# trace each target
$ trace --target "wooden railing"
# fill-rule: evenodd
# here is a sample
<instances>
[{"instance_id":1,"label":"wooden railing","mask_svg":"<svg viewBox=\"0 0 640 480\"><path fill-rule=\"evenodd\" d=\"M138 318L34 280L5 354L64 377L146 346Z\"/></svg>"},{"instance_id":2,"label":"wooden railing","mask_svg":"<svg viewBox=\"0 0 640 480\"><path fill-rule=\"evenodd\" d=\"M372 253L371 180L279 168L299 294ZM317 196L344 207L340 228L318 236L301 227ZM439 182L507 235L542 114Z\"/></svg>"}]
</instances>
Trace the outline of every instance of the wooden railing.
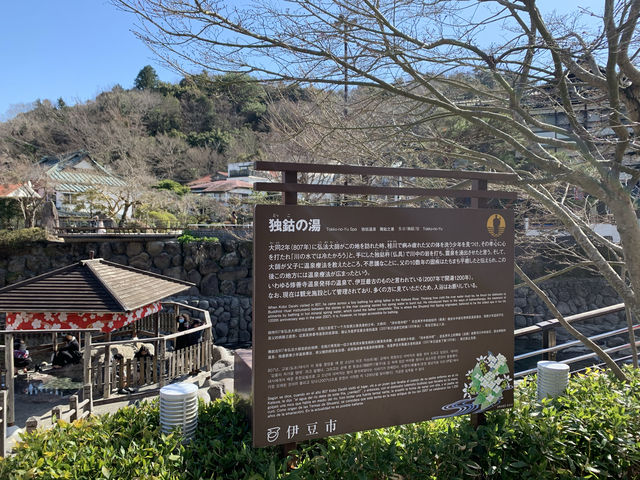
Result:
<instances>
[{"instance_id":1,"label":"wooden railing","mask_svg":"<svg viewBox=\"0 0 640 480\"><path fill-rule=\"evenodd\" d=\"M210 370L212 365L213 341L212 327L209 311L176 302L163 302L163 306L171 306L174 312L160 312L156 317L144 320L139 328L138 333L148 333L141 328L157 331L174 332L169 334L150 337L102 342L93 344L94 348L103 349L104 357L102 361L92 360L87 367L91 386L96 393L101 392L103 397L95 402L104 404L115 392L126 387L136 388L153 386L159 388L181 376L198 371ZM111 347L133 342L151 343L154 347L154 354L152 358L136 359L114 359L111 354ZM181 332L175 332L177 315L183 310L190 310L203 318L204 325ZM175 348L178 338L191 338L199 333L202 339L194 344L179 349Z\"/></svg>"},{"instance_id":2,"label":"wooden railing","mask_svg":"<svg viewBox=\"0 0 640 480\"><path fill-rule=\"evenodd\" d=\"M79 419L83 419L89 417L92 413L92 405L89 399L79 401L78 395L72 395L69 399L69 407L65 409L59 406L52 407L51 413L41 417L29 417L25 424L25 430L30 434L39 428L48 428L54 425L59 420L65 421L69 423Z\"/></svg>"},{"instance_id":3,"label":"wooden railing","mask_svg":"<svg viewBox=\"0 0 640 480\"><path fill-rule=\"evenodd\" d=\"M543 360L556 360L557 353L565 349L582 345L579 340L573 340L557 345L556 329L562 326L556 318L539 322L533 325L515 330L514 335L516 339L528 336L541 335L541 349L533 350L515 356L515 361L537 358ZM571 324L626 310L623 302L614 305L569 316L564 319ZM596 353L587 353L562 360L563 363L573 366L589 361L595 365L599 365ZM628 327L623 327L588 337L596 342L612 337L628 333ZM606 353L613 354L631 349L631 344L627 342L621 345L603 349ZM515 378L520 378L536 372L536 368L528 368L515 372ZM630 354L615 358L616 362L624 362L630 359ZM640 323L633 326L634 331L640 329ZM636 341L636 345L640 347L640 341Z\"/></svg>"},{"instance_id":4,"label":"wooden railing","mask_svg":"<svg viewBox=\"0 0 640 480\"><path fill-rule=\"evenodd\" d=\"M170 227L144 227L134 226L112 227L80 226L60 226L52 229L52 233L59 236L78 235L136 235L173 235L178 236L182 234L184 227L180 226Z\"/></svg>"}]
</instances>

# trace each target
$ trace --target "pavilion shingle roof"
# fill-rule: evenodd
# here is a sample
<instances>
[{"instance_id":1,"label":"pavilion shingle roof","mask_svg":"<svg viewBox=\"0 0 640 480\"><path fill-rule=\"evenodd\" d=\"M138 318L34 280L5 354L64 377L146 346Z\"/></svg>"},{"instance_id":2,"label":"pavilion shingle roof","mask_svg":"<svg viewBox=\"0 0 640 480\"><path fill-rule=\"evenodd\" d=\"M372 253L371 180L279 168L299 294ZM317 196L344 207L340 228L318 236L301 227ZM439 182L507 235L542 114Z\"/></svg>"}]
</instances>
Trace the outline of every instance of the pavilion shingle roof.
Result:
<instances>
[{"instance_id":1,"label":"pavilion shingle roof","mask_svg":"<svg viewBox=\"0 0 640 480\"><path fill-rule=\"evenodd\" d=\"M0 289L0 312L124 312L131 311L183 291L194 285L191 283L106 261L102 259L82 260L82 261Z\"/></svg>"}]
</instances>

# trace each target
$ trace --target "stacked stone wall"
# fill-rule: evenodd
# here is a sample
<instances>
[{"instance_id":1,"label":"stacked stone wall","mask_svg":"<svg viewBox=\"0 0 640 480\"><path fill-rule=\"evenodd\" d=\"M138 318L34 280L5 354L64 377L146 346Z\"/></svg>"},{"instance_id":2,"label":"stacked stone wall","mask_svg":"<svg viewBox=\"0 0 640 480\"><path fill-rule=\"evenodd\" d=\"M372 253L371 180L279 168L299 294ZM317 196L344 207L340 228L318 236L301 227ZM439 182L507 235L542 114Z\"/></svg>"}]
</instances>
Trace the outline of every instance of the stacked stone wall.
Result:
<instances>
[{"instance_id":1,"label":"stacked stone wall","mask_svg":"<svg viewBox=\"0 0 640 480\"><path fill-rule=\"evenodd\" d=\"M138 239L84 243L38 243L7 250L0 250L0 287L7 285L89 258L89 252L94 251L96 256L114 262L192 282L196 285L177 299L209 311L214 324L216 343L223 345L250 344L251 338L252 304L252 241L226 238L219 242L197 242L181 244L175 240L161 241L142 241ZM621 302L614 290L601 280L581 277L550 280L541 285L564 316L599 308ZM544 303L526 287L515 290L514 305L515 328L521 328L552 317ZM625 326L624 312L579 323L580 329L590 335ZM560 329L558 342L569 340L569 336ZM608 342L613 345L621 340L615 338Z\"/></svg>"}]
</instances>

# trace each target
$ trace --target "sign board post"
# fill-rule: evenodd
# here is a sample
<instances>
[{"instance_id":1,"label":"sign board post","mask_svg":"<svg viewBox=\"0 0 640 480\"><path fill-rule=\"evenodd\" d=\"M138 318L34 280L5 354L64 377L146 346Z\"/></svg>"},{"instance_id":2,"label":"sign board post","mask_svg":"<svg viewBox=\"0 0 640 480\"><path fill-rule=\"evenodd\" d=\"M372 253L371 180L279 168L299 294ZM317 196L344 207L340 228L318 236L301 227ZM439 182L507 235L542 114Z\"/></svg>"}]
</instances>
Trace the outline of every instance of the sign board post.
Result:
<instances>
[{"instance_id":1,"label":"sign board post","mask_svg":"<svg viewBox=\"0 0 640 480\"><path fill-rule=\"evenodd\" d=\"M253 382L253 437L255 446L286 444L349 432L490 410L512 406L513 342L513 214L510 210L276 206L258 205L254 217L254 263Z\"/></svg>"}]
</instances>

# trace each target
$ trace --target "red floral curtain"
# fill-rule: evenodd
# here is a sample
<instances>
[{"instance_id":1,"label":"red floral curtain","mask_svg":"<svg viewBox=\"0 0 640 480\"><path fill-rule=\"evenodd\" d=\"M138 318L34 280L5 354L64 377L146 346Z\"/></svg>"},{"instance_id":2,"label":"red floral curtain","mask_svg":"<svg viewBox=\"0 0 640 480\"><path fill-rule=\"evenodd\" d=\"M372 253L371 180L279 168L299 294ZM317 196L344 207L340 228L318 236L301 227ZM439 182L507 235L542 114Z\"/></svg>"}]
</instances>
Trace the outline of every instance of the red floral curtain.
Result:
<instances>
[{"instance_id":1,"label":"red floral curtain","mask_svg":"<svg viewBox=\"0 0 640 480\"><path fill-rule=\"evenodd\" d=\"M162 309L161 302L155 302L130 312L118 313L76 313L64 312L52 313L30 312L8 312L6 319L6 330L39 330L62 329L79 330L96 328L106 333L116 330L154 313L158 312Z\"/></svg>"}]
</instances>

